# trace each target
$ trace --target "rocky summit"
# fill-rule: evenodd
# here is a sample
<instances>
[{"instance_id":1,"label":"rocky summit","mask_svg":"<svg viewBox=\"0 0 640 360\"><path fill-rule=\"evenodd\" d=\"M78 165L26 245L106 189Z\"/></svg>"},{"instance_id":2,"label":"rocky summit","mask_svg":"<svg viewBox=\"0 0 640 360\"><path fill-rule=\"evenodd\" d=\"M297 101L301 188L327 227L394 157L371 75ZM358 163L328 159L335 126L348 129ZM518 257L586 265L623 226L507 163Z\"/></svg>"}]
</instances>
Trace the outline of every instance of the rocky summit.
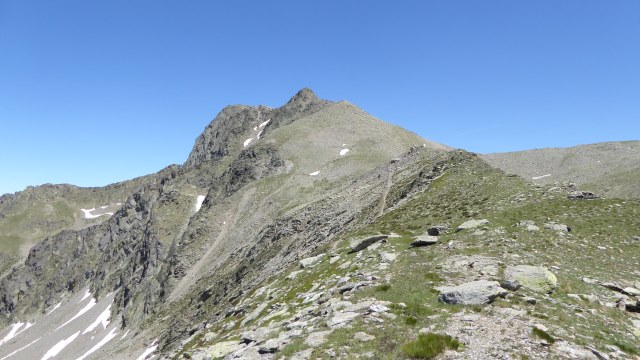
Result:
<instances>
[{"instance_id":1,"label":"rocky summit","mask_svg":"<svg viewBox=\"0 0 640 360\"><path fill-rule=\"evenodd\" d=\"M637 174L640 164L636 142L598 144L568 149L548 149L519 153L478 155L434 142L375 118L347 101L334 102L320 99L309 89L302 89L280 108L235 105L224 108L198 138L183 165L171 165L158 173L100 188L81 188L70 185L42 185L0 197L0 359L600 359L640 359L640 206Z\"/></svg>"}]
</instances>

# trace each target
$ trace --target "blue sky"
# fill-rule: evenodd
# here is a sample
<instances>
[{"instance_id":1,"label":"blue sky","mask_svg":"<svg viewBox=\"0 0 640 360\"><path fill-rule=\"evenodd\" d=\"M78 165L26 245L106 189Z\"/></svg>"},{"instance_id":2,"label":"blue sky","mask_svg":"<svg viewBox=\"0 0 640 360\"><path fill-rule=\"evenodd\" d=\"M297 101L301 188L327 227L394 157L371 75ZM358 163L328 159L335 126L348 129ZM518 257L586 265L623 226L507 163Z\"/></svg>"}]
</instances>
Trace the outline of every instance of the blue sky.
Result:
<instances>
[{"instance_id":1,"label":"blue sky","mask_svg":"<svg viewBox=\"0 0 640 360\"><path fill-rule=\"evenodd\" d=\"M494 152L640 138L640 2L633 0L602 1L578 0L548 1L286 1L136 1L0 0L0 194L47 182L95 186L143 175L185 160L197 136L225 104L281 105L301 87L310 87L322 98L352 101L375 116L411 130L428 139L477 152Z\"/></svg>"}]
</instances>

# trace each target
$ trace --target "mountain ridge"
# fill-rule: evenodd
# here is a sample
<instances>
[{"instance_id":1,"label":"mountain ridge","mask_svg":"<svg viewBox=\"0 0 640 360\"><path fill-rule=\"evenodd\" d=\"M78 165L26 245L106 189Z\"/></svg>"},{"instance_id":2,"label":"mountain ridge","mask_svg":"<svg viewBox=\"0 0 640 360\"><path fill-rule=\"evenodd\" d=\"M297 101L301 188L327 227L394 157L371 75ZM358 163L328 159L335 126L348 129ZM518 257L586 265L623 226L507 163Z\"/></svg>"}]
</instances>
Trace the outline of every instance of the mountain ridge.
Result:
<instances>
[{"instance_id":1,"label":"mountain ridge","mask_svg":"<svg viewBox=\"0 0 640 360\"><path fill-rule=\"evenodd\" d=\"M142 359L157 355L165 359L384 358L411 358L404 348L422 334L460 339L466 346L441 354L441 358L475 357L572 358L568 353L595 355L581 339L568 332L562 321L572 321L592 341L595 352L606 350L622 358L640 350L633 346L633 318L640 285L628 281L638 260L629 255L638 247L633 238L640 212L640 204L632 199L568 200L567 195L573 188L564 184L533 184L489 164L482 155L455 150L375 118L346 101L332 102L319 99L310 89L302 89L280 108L232 106L223 109L196 140L191 154L182 166L172 166L122 190L93 200L94 207L128 193L111 215L88 212L95 223L49 235L32 247L23 265L13 266L0 280L0 323L11 325L1 332L0 357L18 353L36 359L61 343L66 357ZM442 304L438 294L460 286L473 287L472 281L483 281L501 290L487 301L473 306ZM528 266L547 277L552 269L556 282L544 296L522 279L520 284L507 277ZM576 291L596 297L599 301L575 305ZM609 288L581 280L587 275L610 281ZM591 256L595 251L614 255L625 262L614 265L612 256ZM618 322L602 335L599 328L612 319ZM567 307L589 307L588 311L562 313ZM627 291L616 300L610 287ZM529 333L540 321L550 328ZM551 250L560 246L573 256L568 257ZM501 316L509 319L511 326L502 323ZM465 332L469 326L482 331ZM546 345L539 342L544 333Z\"/></svg>"}]
</instances>

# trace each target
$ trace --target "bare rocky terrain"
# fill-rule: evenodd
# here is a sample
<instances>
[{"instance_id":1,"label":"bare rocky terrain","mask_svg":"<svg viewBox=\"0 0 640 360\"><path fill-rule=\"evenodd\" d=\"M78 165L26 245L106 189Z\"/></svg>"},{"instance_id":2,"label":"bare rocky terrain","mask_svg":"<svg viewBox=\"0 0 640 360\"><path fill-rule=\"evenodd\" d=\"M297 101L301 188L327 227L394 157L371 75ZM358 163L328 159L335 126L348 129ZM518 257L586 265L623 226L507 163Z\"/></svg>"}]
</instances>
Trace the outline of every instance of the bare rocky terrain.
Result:
<instances>
[{"instance_id":1,"label":"bare rocky terrain","mask_svg":"<svg viewBox=\"0 0 640 360\"><path fill-rule=\"evenodd\" d=\"M640 209L633 169L638 169L637 142L599 144L563 150L542 150L519 154L479 155L452 149L376 119L347 101L331 102L317 98L310 89L303 89L280 108L235 106L225 107L197 139L185 165L173 165L153 175L93 190L51 184L0 198L0 232L5 273L0 280L0 359L594 359L639 359L640 352Z\"/></svg>"}]
</instances>

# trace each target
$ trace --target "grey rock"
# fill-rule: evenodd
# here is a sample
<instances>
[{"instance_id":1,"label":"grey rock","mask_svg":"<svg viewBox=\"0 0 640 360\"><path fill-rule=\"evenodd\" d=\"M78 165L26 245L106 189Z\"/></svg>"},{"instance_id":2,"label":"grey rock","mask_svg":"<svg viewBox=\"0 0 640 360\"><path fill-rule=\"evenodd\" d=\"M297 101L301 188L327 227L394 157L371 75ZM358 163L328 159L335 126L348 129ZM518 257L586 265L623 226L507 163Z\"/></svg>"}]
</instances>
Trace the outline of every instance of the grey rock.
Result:
<instances>
[{"instance_id":1,"label":"grey rock","mask_svg":"<svg viewBox=\"0 0 640 360\"><path fill-rule=\"evenodd\" d=\"M518 281L512 280L503 280L500 284L501 287L508 290L512 291L516 291L522 287L522 286Z\"/></svg>"},{"instance_id":2,"label":"grey rock","mask_svg":"<svg viewBox=\"0 0 640 360\"><path fill-rule=\"evenodd\" d=\"M420 247L432 245L436 244L438 241L438 236L422 235L418 237L411 243L411 247Z\"/></svg>"},{"instance_id":3,"label":"grey rock","mask_svg":"<svg viewBox=\"0 0 640 360\"><path fill-rule=\"evenodd\" d=\"M552 345L551 349L552 353L562 356L562 358L576 359L593 360L599 360L591 351L577 347L577 346L563 342L558 341Z\"/></svg>"},{"instance_id":4,"label":"grey rock","mask_svg":"<svg viewBox=\"0 0 640 360\"><path fill-rule=\"evenodd\" d=\"M246 344L262 341L266 339L270 332L269 329L265 328L258 328L258 329L251 331L246 332L241 335L241 341Z\"/></svg>"},{"instance_id":5,"label":"grey rock","mask_svg":"<svg viewBox=\"0 0 640 360\"><path fill-rule=\"evenodd\" d=\"M489 223L489 221L485 219L481 219L479 220L469 220L463 223L456 228L456 232L464 230L476 228L485 225Z\"/></svg>"},{"instance_id":6,"label":"grey rock","mask_svg":"<svg viewBox=\"0 0 640 360\"><path fill-rule=\"evenodd\" d=\"M269 303L265 302L263 303L262 303L248 315L242 320L241 325L243 326L248 323L254 320L267 308L268 304Z\"/></svg>"},{"instance_id":7,"label":"grey rock","mask_svg":"<svg viewBox=\"0 0 640 360\"><path fill-rule=\"evenodd\" d=\"M389 308L384 305L379 304L375 304L370 306L369 307L369 311L379 313L381 313L389 311Z\"/></svg>"},{"instance_id":8,"label":"grey rock","mask_svg":"<svg viewBox=\"0 0 640 360\"><path fill-rule=\"evenodd\" d=\"M636 301L635 304L631 303L626 303L625 306L626 311L637 313L640 313L640 301Z\"/></svg>"},{"instance_id":9,"label":"grey rock","mask_svg":"<svg viewBox=\"0 0 640 360\"><path fill-rule=\"evenodd\" d=\"M304 343L309 346L312 347L318 347L324 344L327 340L327 336L333 332L333 330L328 330L326 331L314 332L308 335L308 336Z\"/></svg>"},{"instance_id":10,"label":"grey rock","mask_svg":"<svg viewBox=\"0 0 640 360\"><path fill-rule=\"evenodd\" d=\"M550 223L545 223L544 226L545 229L547 229L560 232L570 232L571 230L571 228L564 224Z\"/></svg>"},{"instance_id":11,"label":"grey rock","mask_svg":"<svg viewBox=\"0 0 640 360\"><path fill-rule=\"evenodd\" d=\"M279 339L271 339L267 341L263 344L263 345L259 347L258 352L260 354L272 354L277 352L280 348L280 344L278 340Z\"/></svg>"},{"instance_id":12,"label":"grey rock","mask_svg":"<svg viewBox=\"0 0 640 360\"><path fill-rule=\"evenodd\" d=\"M507 291L500 287L499 283L495 281L479 280L455 286L436 288L440 291L440 295L438 301L449 304L477 305L488 304L498 297L504 297L507 293Z\"/></svg>"},{"instance_id":13,"label":"grey rock","mask_svg":"<svg viewBox=\"0 0 640 360\"><path fill-rule=\"evenodd\" d=\"M351 322L360 315L355 312L339 312L334 314L334 315L327 323L329 328L333 329L343 327Z\"/></svg>"},{"instance_id":14,"label":"grey rock","mask_svg":"<svg viewBox=\"0 0 640 360\"><path fill-rule=\"evenodd\" d=\"M568 199L577 200L587 200L596 199L599 197L598 196L591 192L583 191L577 191L577 190L569 193L567 197Z\"/></svg>"},{"instance_id":15,"label":"grey rock","mask_svg":"<svg viewBox=\"0 0 640 360\"><path fill-rule=\"evenodd\" d=\"M380 252L379 257L381 262L384 263L390 263L396 260L397 256L397 254L396 253L384 252Z\"/></svg>"},{"instance_id":16,"label":"grey rock","mask_svg":"<svg viewBox=\"0 0 640 360\"><path fill-rule=\"evenodd\" d=\"M519 265L517 266L510 266L505 269L505 280L519 283L521 285L526 288L539 292L549 293L554 291L557 286L557 277L547 269L543 267L524 265Z\"/></svg>"},{"instance_id":17,"label":"grey rock","mask_svg":"<svg viewBox=\"0 0 640 360\"><path fill-rule=\"evenodd\" d=\"M370 341L375 340L375 336L370 335L364 332L356 332L358 333L354 334L354 339L359 341L362 342L366 342Z\"/></svg>"},{"instance_id":18,"label":"grey rock","mask_svg":"<svg viewBox=\"0 0 640 360\"><path fill-rule=\"evenodd\" d=\"M622 293L632 296L640 296L640 290L637 289L633 287L627 287L623 289L622 288Z\"/></svg>"},{"instance_id":19,"label":"grey rock","mask_svg":"<svg viewBox=\"0 0 640 360\"><path fill-rule=\"evenodd\" d=\"M301 268L307 268L312 266L319 262L324 256L324 254L322 254L315 256L306 258L299 261L299 264Z\"/></svg>"},{"instance_id":20,"label":"grey rock","mask_svg":"<svg viewBox=\"0 0 640 360\"><path fill-rule=\"evenodd\" d=\"M289 280L293 280L297 278L304 270L296 270L298 271L293 271L284 279Z\"/></svg>"},{"instance_id":21,"label":"grey rock","mask_svg":"<svg viewBox=\"0 0 640 360\"><path fill-rule=\"evenodd\" d=\"M622 286L612 282L603 282L599 284L608 289L621 293L623 292L623 288Z\"/></svg>"},{"instance_id":22,"label":"grey rock","mask_svg":"<svg viewBox=\"0 0 640 360\"><path fill-rule=\"evenodd\" d=\"M388 238L388 235L375 235L377 236L373 236L361 239L354 240L350 242L350 253L353 253L358 252L365 249L373 244L377 242Z\"/></svg>"},{"instance_id":23,"label":"grey rock","mask_svg":"<svg viewBox=\"0 0 640 360\"><path fill-rule=\"evenodd\" d=\"M438 236L442 233L446 232L450 229L450 225L448 224L440 224L428 228L426 232L426 235L434 236Z\"/></svg>"}]
</instances>

